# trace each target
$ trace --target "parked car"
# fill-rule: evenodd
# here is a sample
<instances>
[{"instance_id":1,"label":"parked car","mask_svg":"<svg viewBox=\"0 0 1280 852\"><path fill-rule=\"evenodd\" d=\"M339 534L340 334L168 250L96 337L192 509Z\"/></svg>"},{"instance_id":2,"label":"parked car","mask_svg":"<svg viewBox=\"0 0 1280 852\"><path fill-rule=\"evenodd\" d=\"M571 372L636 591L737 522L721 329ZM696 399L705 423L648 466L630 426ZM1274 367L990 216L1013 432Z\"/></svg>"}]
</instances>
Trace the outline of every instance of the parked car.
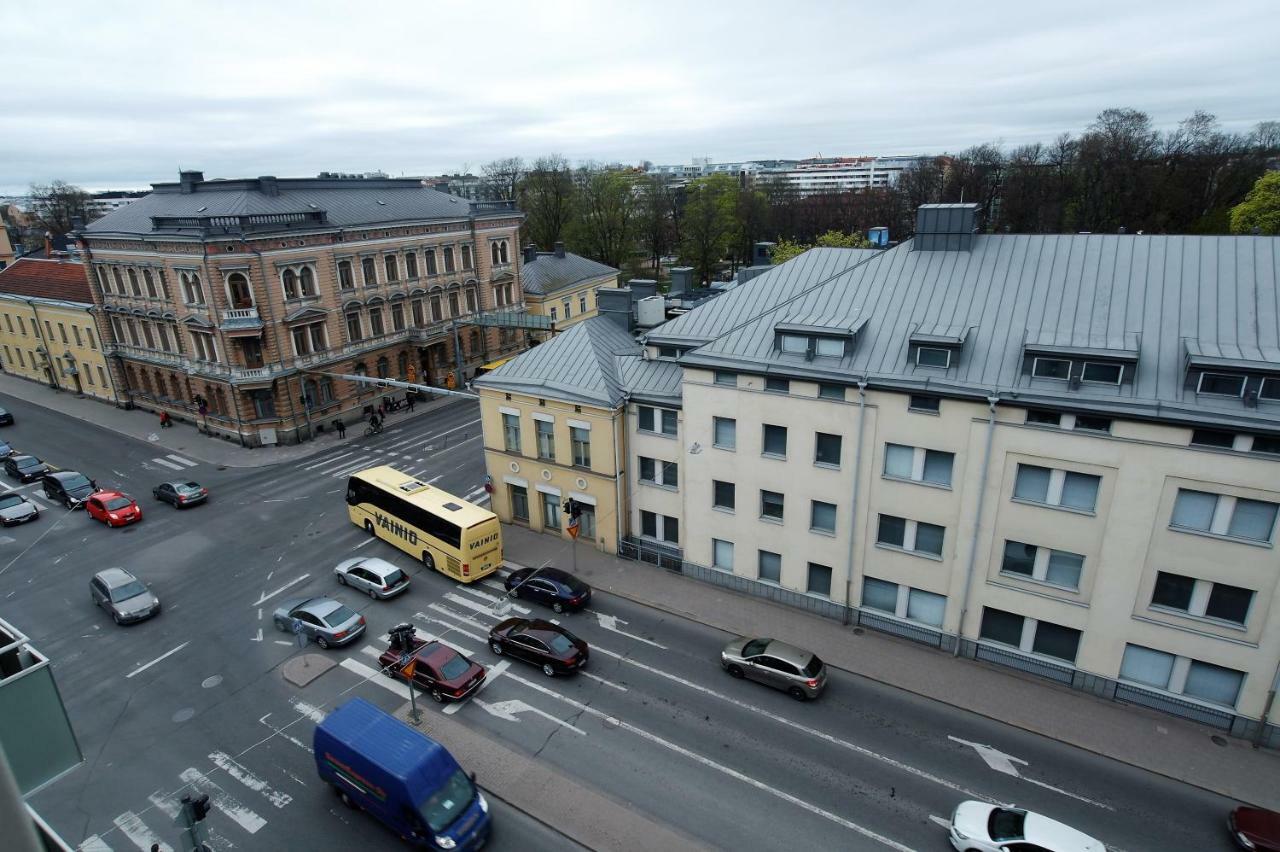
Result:
<instances>
[{"instance_id":1,"label":"parked car","mask_svg":"<svg viewBox=\"0 0 1280 852\"><path fill-rule=\"evenodd\" d=\"M485 668L451 647L440 642L418 637L412 625L407 623L391 628L389 648L379 656L380 667L387 676L403 680L411 680L414 685L427 692L438 703L463 700L479 689L487 676ZM413 668L410 676L405 675L405 670L411 664ZM408 663L401 662L408 655Z\"/></svg>"},{"instance_id":2,"label":"parked car","mask_svg":"<svg viewBox=\"0 0 1280 852\"><path fill-rule=\"evenodd\" d=\"M824 663L813 653L781 641L768 638L739 637L726 645L721 654L721 666L733 677L751 679L784 691L796 699L801 701L818 697L824 689L827 677Z\"/></svg>"},{"instance_id":3,"label":"parked car","mask_svg":"<svg viewBox=\"0 0 1280 852\"><path fill-rule=\"evenodd\" d=\"M93 602L111 614L116 624L121 625L144 620L158 614L161 608L160 600L152 593L149 587L128 571L120 568L110 568L95 574L89 583Z\"/></svg>"},{"instance_id":4,"label":"parked car","mask_svg":"<svg viewBox=\"0 0 1280 852\"><path fill-rule=\"evenodd\" d=\"M293 633L295 624L300 624L300 632L314 641L323 649L345 645L353 641L365 632L366 626L365 618L340 602L326 597L298 597L287 600L276 609L273 616L274 624L281 630Z\"/></svg>"},{"instance_id":5,"label":"parked car","mask_svg":"<svg viewBox=\"0 0 1280 852\"><path fill-rule=\"evenodd\" d=\"M15 492L0 495L0 523L4 526L13 526L27 521L34 520L38 517L39 509L34 502Z\"/></svg>"},{"instance_id":6,"label":"parked car","mask_svg":"<svg viewBox=\"0 0 1280 852\"><path fill-rule=\"evenodd\" d=\"M1105 852L1105 846L1099 841L1061 823L1036 813L1016 808L1008 808L972 800L959 803L951 818L950 839L953 847L960 852L1006 852L1010 850L1033 849L1048 852Z\"/></svg>"},{"instance_id":7,"label":"parked car","mask_svg":"<svg viewBox=\"0 0 1280 852\"><path fill-rule=\"evenodd\" d=\"M406 591L410 584L410 578L403 570L382 558L370 557L349 559L338 564L334 570L338 583L342 585L347 585L364 592L374 599L387 599Z\"/></svg>"},{"instance_id":8,"label":"parked car","mask_svg":"<svg viewBox=\"0 0 1280 852\"><path fill-rule=\"evenodd\" d=\"M48 499L61 504L68 509L80 508L89 497L98 490L96 482L76 471L59 471L47 474L42 479L43 492Z\"/></svg>"},{"instance_id":9,"label":"parked car","mask_svg":"<svg viewBox=\"0 0 1280 852\"><path fill-rule=\"evenodd\" d=\"M0 425L13 425L15 421L13 414L0 406Z\"/></svg>"},{"instance_id":10,"label":"parked car","mask_svg":"<svg viewBox=\"0 0 1280 852\"><path fill-rule=\"evenodd\" d=\"M507 655L536 665L549 677L559 674L572 674L586 666L589 655L588 644L567 630L551 622L539 619L509 618L492 628L489 633L490 649L497 655Z\"/></svg>"},{"instance_id":11,"label":"parked car","mask_svg":"<svg viewBox=\"0 0 1280 852\"><path fill-rule=\"evenodd\" d=\"M170 503L177 509L181 509L207 501L209 493L207 489L192 481L171 481L162 484L152 489L155 499Z\"/></svg>"},{"instance_id":12,"label":"parked car","mask_svg":"<svg viewBox=\"0 0 1280 852\"><path fill-rule=\"evenodd\" d=\"M7 475L25 484L39 479L51 471L50 466L34 456L22 454L13 454L4 459L4 470Z\"/></svg>"},{"instance_id":13,"label":"parked car","mask_svg":"<svg viewBox=\"0 0 1280 852\"><path fill-rule=\"evenodd\" d=\"M1240 848L1260 852L1280 852L1280 813L1264 809L1243 806L1237 808L1229 814L1228 825L1232 838Z\"/></svg>"},{"instance_id":14,"label":"parked car","mask_svg":"<svg viewBox=\"0 0 1280 852\"><path fill-rule=\"evenodd\" d=\"M567 572L551 567L538 568L521 568L508 575L505 581L505 588L516 597L549 605L556 613L582 610L591 600L591 589L587 584Z\"/></svg>"},{"instance_id":15,"label":"parked car","mask_svg":"<svg viewBox=\"0 0 1280 852\"><path fill-rule=\"evenodd\" d=\"M107 490L94 493L84 502L88 516L104 523L109 527L122 526L141 521L143 517L142 512L136 501L128 495L118 491Z\"/></svg>"},{"instance_id":16,"label":"parked car","mask_svg":"<svg viewBox=\"0 0 1280 852\"><path fill-rule=\"evenodd\" d=\"M14 454L15 452L12 445L0 439L0 460L5 459Z\"/></svg>"}]
</instances>

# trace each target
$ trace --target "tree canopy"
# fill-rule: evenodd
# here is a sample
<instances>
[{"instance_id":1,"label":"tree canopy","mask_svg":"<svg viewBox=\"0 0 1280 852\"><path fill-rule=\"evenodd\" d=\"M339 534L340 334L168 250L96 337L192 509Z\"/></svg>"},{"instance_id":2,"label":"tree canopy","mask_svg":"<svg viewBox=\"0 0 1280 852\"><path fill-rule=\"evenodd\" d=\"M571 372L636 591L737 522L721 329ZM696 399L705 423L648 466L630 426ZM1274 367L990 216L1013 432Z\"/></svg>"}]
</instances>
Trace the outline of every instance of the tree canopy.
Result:
<instances>
[{"instance_id":1,"label":"tree canopy","mask_svg":"<svg viewBox=\"0 0 1280 852\"><path fill-rule=\"evenodd\" d=\"M1272 171L1260 178L1241 203L1232 208L1230 216L1231 231L1235 234L1252 234L1256 228L1258 233L1264 235L1280 235L1280 172Z\"/></svg>"}]
</instances>

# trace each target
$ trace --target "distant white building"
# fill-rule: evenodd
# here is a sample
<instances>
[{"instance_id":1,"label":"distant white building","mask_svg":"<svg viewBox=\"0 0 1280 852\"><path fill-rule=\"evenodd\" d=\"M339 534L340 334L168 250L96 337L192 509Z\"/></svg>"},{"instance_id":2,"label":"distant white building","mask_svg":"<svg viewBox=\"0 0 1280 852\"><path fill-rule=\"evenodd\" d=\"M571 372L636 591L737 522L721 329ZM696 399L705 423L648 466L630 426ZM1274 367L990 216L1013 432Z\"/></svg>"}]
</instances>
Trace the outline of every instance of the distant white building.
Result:
<instances>
[{"instance_id":1,"label":"distant white building","mask_svg":"<svg viewBox=\"0 0 1280 852\"><path fill-rule=\"evenodd\" d=\"M768 180L793 185L802 195L891 186L905 168L927 158L922 155L896 155L883 157L870 156L856 157L817 157L800 160L765 160L712 163L705 157L697 157L688 165L650 165L647 174L660 175L675 180L689 180L714 174L744 175L751 180Z\"/></svg>"}]
</instances>

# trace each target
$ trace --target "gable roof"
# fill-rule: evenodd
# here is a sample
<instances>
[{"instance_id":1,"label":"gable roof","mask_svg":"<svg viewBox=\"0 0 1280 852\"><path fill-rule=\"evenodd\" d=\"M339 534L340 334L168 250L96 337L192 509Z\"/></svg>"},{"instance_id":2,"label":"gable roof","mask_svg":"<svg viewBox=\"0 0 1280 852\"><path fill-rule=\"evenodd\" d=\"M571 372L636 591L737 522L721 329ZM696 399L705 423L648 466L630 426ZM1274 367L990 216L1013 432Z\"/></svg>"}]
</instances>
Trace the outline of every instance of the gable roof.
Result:
<instances>
[{"instance_id":1,"label":"gable roof","mask_svg":"<svg viewBox=\"0 0 1280 852\"><path fill-rule=\"evenodd\" d=\"M93 300L84 265L78 262L62 260L36 259L23 257L17 260L0 272L0 293L93 305Z\"/></svg>"},{"instance_id":2,"label":"gable roof","mask_svg":"<svg viewBox=\"0 0 1280 852\"><path fill-rule=\"evenodd\" d=\"M573 325L550 340L523 353L472 382L476 386L556 398L560 400L615 407L624 400L624 387L617 356L632 356L638 360L641 348L632 337L612 320L604 317L593 317Z\"/></svg>"},{"instance_id":3,"label":"gable roof","mask_svg":"<svg viewBox=\"0 0 1280 852\"><path fill-rule=\"evenodd\" d=\"M559 257L553 252L539 252L535 260L523 264L522 271L522 288L525 293L533 295L549 295L589 279L610 275L617 277L619 270L609 266L572 253L566 252L564 257Z\"/></svg>"}]
</instances>

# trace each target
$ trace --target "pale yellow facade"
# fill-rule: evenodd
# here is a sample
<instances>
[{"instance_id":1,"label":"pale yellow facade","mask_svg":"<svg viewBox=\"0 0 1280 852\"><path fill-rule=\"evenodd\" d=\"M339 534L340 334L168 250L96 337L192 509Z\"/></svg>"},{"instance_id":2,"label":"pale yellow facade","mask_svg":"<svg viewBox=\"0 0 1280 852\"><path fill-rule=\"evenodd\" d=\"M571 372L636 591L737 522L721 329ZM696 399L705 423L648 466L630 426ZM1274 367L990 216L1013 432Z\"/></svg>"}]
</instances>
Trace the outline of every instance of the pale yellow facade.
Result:
<instances>
[{"instance_id":1,"label":"pale yellow facade","mask_svg":"<svg viewBox=\"0 0 1280 852\"><path fill-rule=\"evenodd\" d=\"M96 325L88 304L0 293L0 351L6 372L66 390L112 402L116 401L116 393L111 382L111 373L104 356Z\"/></svg>"},{"instance_id":2,"label":"pale yellow facade","mask_svg":"<svg viewBox=\"0 0 1280 852\"><path fill-rule=\"evenodd\" d=\"M557 330L561 330L589 318L596 316L598 312L597 291L603 287L610 288L617 286L617 274L613 273L584 280L555 293L542 295L525 292L525 303L528 313L549 318Z\"/></svg>"}]
</instances>

